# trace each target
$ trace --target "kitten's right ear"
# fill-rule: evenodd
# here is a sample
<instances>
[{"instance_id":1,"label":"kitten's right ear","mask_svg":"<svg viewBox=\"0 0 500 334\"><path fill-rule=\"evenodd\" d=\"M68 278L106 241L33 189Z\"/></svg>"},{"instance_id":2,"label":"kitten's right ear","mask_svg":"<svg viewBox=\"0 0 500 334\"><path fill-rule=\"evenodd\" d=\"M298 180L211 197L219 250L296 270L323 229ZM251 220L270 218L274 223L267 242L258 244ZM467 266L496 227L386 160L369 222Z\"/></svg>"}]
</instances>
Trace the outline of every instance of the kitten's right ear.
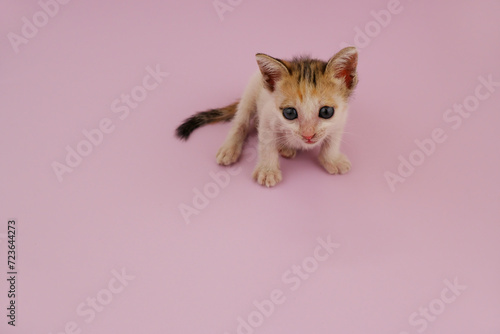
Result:
<instances>
[{"instance_id":1,"label":"kitten's right ear","mask_svg":"<svg viewBox=\"0 0 500 334\"><path fill-rule=\"evenodd\" d=\"M358 53L357 49L354 47L346 47L340 51L330 59L328 63L326 68L326 72L336 78L342 80L348 90L349 95L356 86L358 81L357 73Z\"/></svg>"},{"instance_id":2,"label":"kitten's right ear","mask_svg":"<svg viewBox=\"0 0 500 334\"><path fill-rule=\"evenodd\" d=\"M269 56L265 54L257 53L256 58L260 70L263 76L266 88L272 92L274 91L276 83L285 75L290 73L287 67L283 61Z\"/></svg>"}]
</instances>

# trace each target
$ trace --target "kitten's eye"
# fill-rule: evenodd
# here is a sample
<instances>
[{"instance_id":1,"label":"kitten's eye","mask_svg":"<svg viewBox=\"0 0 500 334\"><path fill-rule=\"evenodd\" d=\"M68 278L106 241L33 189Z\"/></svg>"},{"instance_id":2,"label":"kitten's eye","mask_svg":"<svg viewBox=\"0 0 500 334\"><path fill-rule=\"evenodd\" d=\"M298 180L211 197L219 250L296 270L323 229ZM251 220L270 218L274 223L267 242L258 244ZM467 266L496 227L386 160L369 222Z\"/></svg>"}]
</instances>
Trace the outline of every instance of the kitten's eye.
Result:
<instances>
[{"instance_id":1,"label":"kitten's eye","mask_svg":"<svg viewBox=\"0 0 500 334\"><path fill-rule=\"evenodd\" d=\"M295 108L286 108L284 109L283 110L283 115L286 119L291 120L296 119L298 116L297 112Z\"/></svg>"},{"instance_id":2,"label":"kitten's eye","mask_svg":"<svg viewBox=\"0 0 500 334\"><path fill-rule=\"evenodd\" d=\"M321 108L319 112L319 117L326 119L328 119L332 117L334 113L334 108L332 107L325 106Z\"/></svg>"}]
</instances>

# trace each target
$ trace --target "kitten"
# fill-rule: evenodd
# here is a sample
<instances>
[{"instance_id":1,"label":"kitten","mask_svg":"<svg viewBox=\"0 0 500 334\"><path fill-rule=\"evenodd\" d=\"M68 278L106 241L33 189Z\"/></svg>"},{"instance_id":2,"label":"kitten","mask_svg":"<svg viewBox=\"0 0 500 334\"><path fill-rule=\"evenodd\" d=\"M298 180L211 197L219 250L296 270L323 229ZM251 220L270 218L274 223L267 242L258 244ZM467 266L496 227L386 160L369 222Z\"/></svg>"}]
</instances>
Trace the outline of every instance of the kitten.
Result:
<instances>
[{"instance_id":1,"label":"kitten","mask_svg":"<svg viewBox=\"0 0 500 334\"><path fill-rule=\"evenodd\" d=\"M348 101L358 82L356 69L358 57L356 48L348 47L341 50L327 62L306 57L296 58L290 61L277 59L264 54L257 54L256 58L259 68L248 84L240 101L223 108L200 112L185 120L176 130L176 135L185 141L195 129L206 124L232 120L232 127L224 143L217 153L217 164L228 165L235 163L239 158L253 118L256 118L259 142L259 156L257 165L253 173L254 179L260 184L269 187L274 186L282 180L279 162L280 155L286 158L294 158L298 149L308 150L320 145L319 161L329 174L343 174L349 171L351 164L347 157L339 149L348 110Z\"/></svg>"}]
</instances>

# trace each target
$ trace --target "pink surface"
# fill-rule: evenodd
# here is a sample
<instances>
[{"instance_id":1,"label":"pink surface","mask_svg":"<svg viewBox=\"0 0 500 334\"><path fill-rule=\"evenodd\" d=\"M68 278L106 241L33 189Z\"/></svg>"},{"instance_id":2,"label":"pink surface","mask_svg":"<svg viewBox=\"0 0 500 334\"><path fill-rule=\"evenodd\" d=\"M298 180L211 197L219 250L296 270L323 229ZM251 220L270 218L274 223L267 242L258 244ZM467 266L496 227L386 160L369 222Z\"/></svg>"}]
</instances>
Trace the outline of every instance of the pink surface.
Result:
<instances>
[{"instance_id":1,"label":"pink surface","mask_svg":"<svg viewBox=\"0 0 500 334\"><path fill-rule=\"evenodd\" d=\"M0 95L1 156L0 227L0 333L318 333L440 333L500 333L500 192L498 127L500 122L500 3L496 1L400 1L255 1L221 0L227 10L219 15L211 1L73 1L48 8L53 17L37 13L42 9L37 1L3 1L0 6L1 38ZM174 127L195 111L226 105L239 97L250 75L257 69L254 54L260 51L282 59L305 53L326 60L346 44L359 46L359 82L342 148L354 165L349 175L329 176L316 162L314 152L300 153L294 161L282 161L283 182L273 189L262 188L251 179L256 141L255 134L249 139L244 157L230 173L215 164L215 155L229 128L228 123L198 129L186 144L173 138ZM7 220L17 219L16 327L7 324ZM67 147L78 148L89 153L58 179L53 169L54 163L66 164ZM391 188L385 175L397 175L401 159L414 162L417 167L400 167L403 176ZM132 110L121 100L122 94L132 94L142 100ZM16 49L9 40L13 33L23 38L23 30L29 36ZM186 220L179 211L189 205L195 213ZM22 17L32 23L34 14L40 27L30 31ZM456 113L453 106L465 103L470 112ZM89 147L82 131L88 131L96 144ZM197 191L209 193L206 202L196 196ZM424 154L414 141L424 142ZM148 77L155 69L163 73ZM218 174L220 186L212 180Z\"/></svg>"}]
</instances>

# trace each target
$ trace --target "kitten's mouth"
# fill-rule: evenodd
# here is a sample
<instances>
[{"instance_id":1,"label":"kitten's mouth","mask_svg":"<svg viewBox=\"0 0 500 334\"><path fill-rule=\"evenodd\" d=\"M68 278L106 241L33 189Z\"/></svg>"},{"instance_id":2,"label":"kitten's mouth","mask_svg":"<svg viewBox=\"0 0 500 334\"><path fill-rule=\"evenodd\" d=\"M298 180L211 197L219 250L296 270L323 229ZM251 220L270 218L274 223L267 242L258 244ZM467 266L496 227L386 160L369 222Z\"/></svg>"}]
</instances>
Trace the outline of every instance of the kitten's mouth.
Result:
<instances>
[{"instance_id":1,"label":"kitten's mouth","mask_svg":"<svg viewBox=\"0 0 500 334\"><path fill-rule=\"evenodd\" d=\"M306 136L302 135L301 138L302 141L307 144L314 144L318 142L320 138L315 134L311 136Z\"/></svg>"}]
</instances>

